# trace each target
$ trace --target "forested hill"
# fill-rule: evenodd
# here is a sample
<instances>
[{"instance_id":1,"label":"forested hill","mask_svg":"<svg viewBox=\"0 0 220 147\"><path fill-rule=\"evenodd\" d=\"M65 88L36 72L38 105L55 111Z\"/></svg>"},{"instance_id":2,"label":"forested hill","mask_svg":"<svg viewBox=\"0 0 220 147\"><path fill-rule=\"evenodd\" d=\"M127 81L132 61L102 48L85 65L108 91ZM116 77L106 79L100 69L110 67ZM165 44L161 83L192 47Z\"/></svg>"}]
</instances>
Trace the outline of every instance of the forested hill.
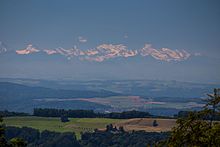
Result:
<instances>
[{"instance_id":1,"label":"forested hill","mask_svg":"<svg viewBox=\"0 0 220 147\"><path fill-rule=\"evenodd\" d=\"M102 97L106 97L120 95L120 94L114 92L103 90L92 91L86 90L69 90L55 89L40 87L32 87L19 84L12 83L6 82L0 82L0 98L1 100L5 100L10 99L10 100L27 99L47 98L83 98Z\"/></svg>"}]
</instances>

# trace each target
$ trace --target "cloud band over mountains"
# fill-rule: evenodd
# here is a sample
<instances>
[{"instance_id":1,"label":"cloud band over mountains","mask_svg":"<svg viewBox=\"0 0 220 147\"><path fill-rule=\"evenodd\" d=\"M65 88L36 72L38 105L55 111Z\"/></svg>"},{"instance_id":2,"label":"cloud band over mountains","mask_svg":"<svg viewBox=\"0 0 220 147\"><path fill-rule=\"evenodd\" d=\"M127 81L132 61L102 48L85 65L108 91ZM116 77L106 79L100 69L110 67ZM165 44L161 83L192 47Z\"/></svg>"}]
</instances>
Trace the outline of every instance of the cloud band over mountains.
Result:
<instances>
[{"instance_id":1,"label":"cloud band over mountains","mask_svg":"<svg viewBox=\"0 0 220 147\"><path fill-rule=\"evenodd\" d=\"M75 48L66 49L62 48L50 49L38 49L34 47L34 46L30 44L25 49L17 50L16 49L16 53L19 55L25 55L32 54L40 52L44 52L45 53L49 56L50 55L58 54L66 57L69 59L76 57L77 57L81 60L93 61L98 62L102 62L106 60L115 58L119 57L126 58L137 56L141 56L146 57L150 56L157 60L165 61L169 62L170 61L180 61L187 60L191 55L191 54L184 50L174 50L167 48L163 48L159 49L153 48L151 44L145 44L145 46L144 47L137 50L130 50L126 48L128 47L122 44L103 44L99 45L96 47L91 49L85 50L80 49L75 46L73 47Z\"/></svg>"}]
</instances>

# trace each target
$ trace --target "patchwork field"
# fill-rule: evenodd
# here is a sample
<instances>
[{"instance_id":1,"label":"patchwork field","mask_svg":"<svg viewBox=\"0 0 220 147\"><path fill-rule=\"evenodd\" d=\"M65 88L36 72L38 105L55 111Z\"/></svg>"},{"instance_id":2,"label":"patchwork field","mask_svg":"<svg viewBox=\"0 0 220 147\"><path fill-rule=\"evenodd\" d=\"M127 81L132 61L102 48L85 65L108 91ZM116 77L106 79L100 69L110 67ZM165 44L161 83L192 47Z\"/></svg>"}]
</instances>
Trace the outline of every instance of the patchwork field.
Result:
<instances>
[{"instance_id":1,"label":"patchwork field","mask_svg":"<svg viewBox=\"0 0 220 147\"><path fill-rule=\"evenodd\" d=\"M70 118L70 121L66 123L62 123L59 118L34 117L30 116L32 117L10 117L4 118L4 123L8 126L24 127L22 126L31 127L37 129L41 130L39 131L47 130L61 132L75 132L78 139L79 137L80 139L80 132L91 131L92 131L96 128L103 130L104 130L107 124L112 124L115 126L120 127L118 126L123 126L126 131L138 130L142 130L150 132L170 131L173 126L175 126L175 119L165 119L145 118L123 119L119 119L97 118ZM153 120L157 120L158 126L156 127L152 127Z\"/></svg>"},{"instance_id":2,"label":"patchwork field","mask_svg":"<svg viewBox=\"0 0 220 147\"><path fill-rule=\"evenodd\" d=\"M182 101L178 99L172 99L172 98L167 101L167 98L153 99L154 98L148 99L150 98L146 99L139 96L111 96L113 97L97 98L81 98L71 99L74 101L78 100L82 101L91 102L104 105L109 106L117 110L124 109L122 110L137 109L141 108L143 109L160 108L164 108L183 109L191 109L197 107L202 107L205 105L201 103L199 103L194 99L190 99L183 101ZM56 100L54 99L53 99L54 101ZM58 98L57 102L59 100Z\"/></svg>"}]
</instances>

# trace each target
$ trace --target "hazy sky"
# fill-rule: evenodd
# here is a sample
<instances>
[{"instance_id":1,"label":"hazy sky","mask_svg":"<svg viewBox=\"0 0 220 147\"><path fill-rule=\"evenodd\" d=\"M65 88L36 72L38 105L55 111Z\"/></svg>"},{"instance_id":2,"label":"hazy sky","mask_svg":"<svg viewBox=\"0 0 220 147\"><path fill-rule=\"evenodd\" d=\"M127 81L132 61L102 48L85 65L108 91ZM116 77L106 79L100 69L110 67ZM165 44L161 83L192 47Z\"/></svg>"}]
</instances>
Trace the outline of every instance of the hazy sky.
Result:
<instances>
[{"instance_id":1,"label":"hazy sky","mask_svg":"<svg viewBox=\"0 0 220 147\"><path fill-rule=\"evenodd\" d=\"M203 82L220 82L220 48L220 0L120 0L18 0L0 0L0 32L1 50L5 48L8 50L0 55L0 77L50 78L95 79L157 79L190 81Z\"/></svg>"}]
</instances>

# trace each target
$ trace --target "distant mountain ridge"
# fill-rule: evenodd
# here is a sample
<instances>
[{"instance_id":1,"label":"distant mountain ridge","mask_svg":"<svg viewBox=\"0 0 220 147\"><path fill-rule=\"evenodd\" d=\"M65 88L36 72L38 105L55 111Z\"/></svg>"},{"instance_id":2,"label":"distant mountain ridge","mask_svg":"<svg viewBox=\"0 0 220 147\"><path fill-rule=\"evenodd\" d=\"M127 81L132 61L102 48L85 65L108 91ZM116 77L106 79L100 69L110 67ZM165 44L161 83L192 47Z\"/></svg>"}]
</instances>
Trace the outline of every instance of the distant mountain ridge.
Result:
<instances>
[{"instance_id":1,"label":"distant mountain ridge","mask_svg":"<svg viewBox=\"0 0 220 147\"><path fill-rule=\"evenodd\" d=\"M30 112L35 108L48 108L71 109L88 109L101 112L108 111L124 111L124 109L129 110L146 110L150 112L151 109L160 112L162 110L167 109L169 116L175 107L175 112L182 108L202 106L201 97L205 98L207 93L212 93L213 88L220 86L216 84L202 84L185 82L171 81L147 80L100 80L84 81L62 80L53 81L36 79L0 78L0 110L4 110L6 109L10 111ZM140 107L136 107L140 100L144 101L147 103ZM117 107L116 105L120 104L123 106ZM101 99L102 101L97 101L97 98Z\"/></svg>"},{"instance_id":2,"label":"distant mountain ridge","mask_svg":"<svg viewBox=\"0 0 220 147\"><path fill-rule=\"evenodd\" d=\"M20 84L13 83L7 82L0 82L0 110L9 110L21 112L30 112L35 108L52 108L79 109L95 109L97 110L102 109L102 110L107 108L109 107L103 105L90 102L84 102L77 100L71 102L67 101L53 102L45 102L37 101L37 99L56 98L66 99L71 98L71 99L78 98L84 98L103 97L107 97L116 95L120 95L120 94L104 90L91 91L87 90L69 90L55 89L40 87L35 87L27 86Z\"/></svg>"},{"instance_id":3,"label":"distant mountain ridge","mask_svg":"<svg viewBox=\"0 0 220 147\"><path fill-rule=\"evenodd\" d=\"M10 98L16 99L20 99L20 98L24 99L29 98L27 99L44 98L83 98L102 97L107 97L111 96L120 95L119 93L115 93L110 91L104 90L91 91L87 90L70 90L56 89L41 87L35 87L27 86L20 84L13 83L7 82L0 82L0 97L5 98L7 98L12 99Z\"/></svg>"},{"instance_id":4,"label":"distant mountain ridge","mask_svg":"<svg viewBox=\"0 0 220 147\"><path fill-rule=\"evenodd\" d=\"M185 98L196 98L205 97L207 93L212 92L213 88L217 88L220 87L220 84L206 84L187 82L172 81L150 80L97 80L85 81L63 80L51 80L29 79L20 79L0 78L0 82L5 82L10 81L8 82L16 83L33 87L44 87L52 89L76 90L80 91L84 90L89 91L101 91L105 90L108 92L110 91L114 93L113 95L132 95L146 97L169 97L178 98L176 97Z\"/></svg>"}]
</instances>

